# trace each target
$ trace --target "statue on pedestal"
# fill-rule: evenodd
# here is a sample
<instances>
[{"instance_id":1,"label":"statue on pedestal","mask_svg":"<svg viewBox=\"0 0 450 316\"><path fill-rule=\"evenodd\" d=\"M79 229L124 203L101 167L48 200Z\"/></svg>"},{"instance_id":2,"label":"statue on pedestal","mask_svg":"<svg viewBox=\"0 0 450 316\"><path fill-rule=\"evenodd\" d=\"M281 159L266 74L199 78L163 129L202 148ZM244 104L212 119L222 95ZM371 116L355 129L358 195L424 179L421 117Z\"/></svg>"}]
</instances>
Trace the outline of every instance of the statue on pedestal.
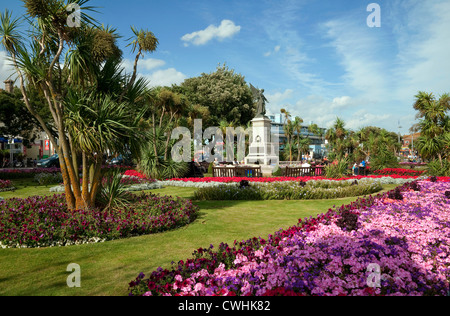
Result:
<instances>
[{"instance_id":1,"label":"statue on pedestal","mask_svg":"<svg viewBox=\"0 0 450 316\"><path fill-rule=\"evenodd\" d=\"M254 87L254 86L250 84L250 87L252 91L254 97L257 101L257 108L256 117L264 117L266 114L266 102L268 102L268 101L264 95L264 89L258 89Z\"/></svg>"}]
</instances>

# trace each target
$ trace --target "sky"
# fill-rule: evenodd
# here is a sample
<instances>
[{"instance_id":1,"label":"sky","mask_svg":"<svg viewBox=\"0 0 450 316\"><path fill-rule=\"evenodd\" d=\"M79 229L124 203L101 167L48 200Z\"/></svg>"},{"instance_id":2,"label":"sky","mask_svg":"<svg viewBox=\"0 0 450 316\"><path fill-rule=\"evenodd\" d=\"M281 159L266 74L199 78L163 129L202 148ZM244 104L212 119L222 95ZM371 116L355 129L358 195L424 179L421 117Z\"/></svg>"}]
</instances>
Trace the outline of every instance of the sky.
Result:
<instances>
[{"instance_id":1,"label":"sky","mask_svg":"<svg viewBox=\"0 0 450 316\"><path fill-rule=\"evenodd\" d=\"M99 13L91 14L101 23L115 27L122 36L120 43L124 53L124 67L131 71L134 57L126 43L132 35L130 26L152 31L160 41L156 52L145 55L138 68L140 75L148 78L152 86L178 84L188 78L215 71L218 66L224 64L245 77L246 82L265 91L268 112L278 115L283 107L294 117L299 115L307 125L311 122L328 129L338 116L345 121L347 128L356 130L365 126L376 126L407 135L415 121L415 112L412 106L419 91L431 92L437 97L450 91L450 0L380 0L376 1L350 0L183 0L148 1L142 0L91 0L90 5L96 6ZM21 0L0 0L0 11L9 10L17 17L25 13ZM0 80L4 81L10 72L5 52L0 50Z\"/></svg>"}]
</instances>

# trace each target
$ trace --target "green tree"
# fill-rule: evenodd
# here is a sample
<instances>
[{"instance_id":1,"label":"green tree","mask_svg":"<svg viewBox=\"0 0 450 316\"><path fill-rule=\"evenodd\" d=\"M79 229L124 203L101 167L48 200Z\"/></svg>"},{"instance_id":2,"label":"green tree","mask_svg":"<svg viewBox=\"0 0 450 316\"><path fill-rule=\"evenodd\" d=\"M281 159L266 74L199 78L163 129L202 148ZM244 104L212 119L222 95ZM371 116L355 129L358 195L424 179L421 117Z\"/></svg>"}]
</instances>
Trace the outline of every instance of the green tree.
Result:
<instances>
[{"instance_id":1,"label":"green tree","mask_svg":"<svg viewBox=\"0 0 450 316\"><path fill-rule=\"evenodd\" d=\"M235 121L240 126L246 126L248 122L254 118L256 110L252 93L249 86L242 75L235 73L236 72L224 65L218 66L215 72L209 74L203 73L201 76L187 79L178 87L191 103L197 105L207 108L209 111L209 121L205 123L217 127L221 120L225 120L229 122Z\"/></svg>"},{"instance_id":2,"label":"green tree","mask_svg":"<svg viewBox=\"0 0 450 316\"><path fill-rule=\"evenodd\" d=\"M5 135L23 136L23 143L26 147L37 138L42 130L39 123L30 113L26 108L22 99L22 95L19 89L15 88L12 94L6 92L0 93L0 120L3 124L0 128L0 134ZM33 105L33 107L40 110L43 117L47 120L50 116L49 112L44 113L46 107L43 99L38 95L36 91L29 91L30 101Z\"/></svg>"}]
</instances>

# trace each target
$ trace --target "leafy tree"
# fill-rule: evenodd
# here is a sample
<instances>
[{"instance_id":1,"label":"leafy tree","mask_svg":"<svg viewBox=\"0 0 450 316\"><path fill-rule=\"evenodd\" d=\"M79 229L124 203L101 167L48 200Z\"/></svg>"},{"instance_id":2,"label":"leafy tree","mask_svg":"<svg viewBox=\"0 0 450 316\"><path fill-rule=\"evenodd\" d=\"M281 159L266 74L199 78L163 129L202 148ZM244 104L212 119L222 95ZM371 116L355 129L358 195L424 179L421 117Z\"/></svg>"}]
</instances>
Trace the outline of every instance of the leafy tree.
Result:
<instances>
[{"instance_id":1,"label":"leafy tree","mask_svg":"<svg viewBox=\"0 0 450 316\"><path fill-rule=\"evenodd\" d=\"M39 123L30 113L26 108L22 99L22 95L19 89L15 88L12 94L4 92L0 94L0 121L3 125L0 129L0 134L19 136L23 137L23 142L26 147L37 138L42 130ZM48 120L50 114L48 111L44 113L46 107L43 99L38 95L36 91L29 91L30 101L33 105L33 107L41 111L41 115Z\"/></svg>"},{"instance_id":2,"label":"leafy tree","mask_svg":"<svg viewBox=\"0 0 450 316\"><path fill-rule=\"evenodd\" d=\"M203 73L201 76L187 79L180 85L179 89L185 94L192 104L198 105L209 109L209 119L208 124L217 127L221 120L225 120L229 122L235 121L240 126L244 126L255 117L256 109L252 93L243 76L230 69L226 65L221 66L219 65L215 72L209 74Z\"/></svg>"}]
</instances>

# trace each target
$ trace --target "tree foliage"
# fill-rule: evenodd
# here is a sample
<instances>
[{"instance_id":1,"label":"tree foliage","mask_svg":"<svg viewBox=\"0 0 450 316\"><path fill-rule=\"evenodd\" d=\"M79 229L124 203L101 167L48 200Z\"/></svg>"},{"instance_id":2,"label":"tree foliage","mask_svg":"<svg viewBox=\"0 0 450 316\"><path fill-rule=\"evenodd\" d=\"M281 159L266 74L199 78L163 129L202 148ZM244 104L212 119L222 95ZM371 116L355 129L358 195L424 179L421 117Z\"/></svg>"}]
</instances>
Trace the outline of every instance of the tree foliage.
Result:
<instances>
[{"instance_id":1,"label":"tree foliage","mask_svg":"<svg viewBox=\"0 0 450 316\"><path fill-rule=\"evenodd\" d=\"M180 86L180 88L190 101L193 104L201 106L209 110L209 117L208 124L217 127L221 120L225 120L229 122L235 122L241 126L246 126L248 122L252 120L256 113L255 105L252 93L243 76L224 65L218 66L215 72L209 74L203 73L201 76L187 79Z\"/></svg>"},{"instance_id":2,"label":"tree foliage","mask_svg":"<svg viewBox=\"0 0 450 316\"><path fill-rule=\"evenodd\" d=\"M416 100L414 104L414 109L418 112L417 117L420 120L419 127L421 135L418 141L418 148L421 155L424 159L433 160L438 159L441 167L444 168L443 159L447 158L450 161L450 119L449 115L450 105L450 94L444 94L438 99L431 93L421 91L416 96Z\"/></svg>"}]
</instances>

